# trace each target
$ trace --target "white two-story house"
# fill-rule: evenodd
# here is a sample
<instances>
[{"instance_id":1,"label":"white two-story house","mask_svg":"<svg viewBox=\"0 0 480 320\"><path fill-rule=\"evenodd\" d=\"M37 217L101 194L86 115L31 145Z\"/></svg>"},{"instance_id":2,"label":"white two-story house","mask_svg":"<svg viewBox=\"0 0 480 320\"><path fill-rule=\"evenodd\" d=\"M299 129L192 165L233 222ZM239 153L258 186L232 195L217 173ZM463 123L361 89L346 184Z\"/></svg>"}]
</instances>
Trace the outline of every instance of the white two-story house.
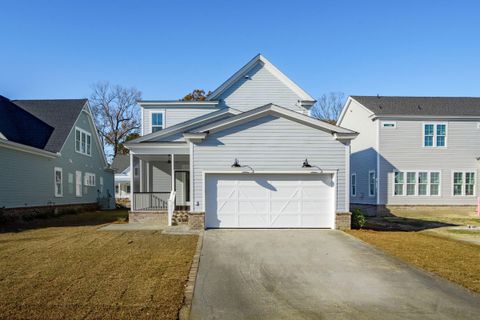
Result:
<instances>
[{"instance_id":1,"label":"white two-story house","mask_svg":"<svg viewBox=\"0 0 480 320\"><path fill-rule=\"evenodd\" d=\"M440 205L444 206L477 205L478 165L480 154L480 98L442 97L394 97L372 96L350 96L347 101L338 120L338 125L359 132L359 136L351 142L350 179L350 200L352 205L374 205L379 210L386 206L405 205Z\"/></svg>"},{"instance_id":2,"label":"white two-story house","mask_svg":"<svg viewBox=\"0 0 480 320\"><path fill-rule=\"evenodd\" d=\"M315 100L264 57L258 54L210 94L205 101L139 101L142 117L142 137L125 144L130 150L130 167L139 167L139 175L131 177L132 201L131 220L154 219L170 224L176 220L176 210L188 211L188 224L195 227L218 228L342 228L349 226L349 144L358 133L310 117L308 113Z\"/></svg>"}]
</instances>

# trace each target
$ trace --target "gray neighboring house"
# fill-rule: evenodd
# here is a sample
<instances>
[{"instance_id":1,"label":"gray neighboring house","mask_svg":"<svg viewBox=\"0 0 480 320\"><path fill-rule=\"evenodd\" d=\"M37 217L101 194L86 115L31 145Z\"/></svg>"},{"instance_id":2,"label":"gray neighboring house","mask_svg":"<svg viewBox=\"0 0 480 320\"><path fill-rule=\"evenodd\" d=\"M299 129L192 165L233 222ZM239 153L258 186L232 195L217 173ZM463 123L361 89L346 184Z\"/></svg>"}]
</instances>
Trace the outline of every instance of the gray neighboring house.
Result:
<instances>
[{"instance_id":1,"label":"gray neighboring house","mask_svg":"<svg viewBox=\"0 0 480 320\"><path fill-rule=\"evenodd\" d=\"M373 209L382 209L386 206L403 205L477 205L478 170L480 151L480 98L448 97L417 97L351 96L347 100L338 121L339 125L359 132L359 136L351 143L351 152L350 169L351 173L350 200L352 205L374 205Z\"/></svg>"},{"instance_id":2,"label":"gray neighboring house","mask_svg":"<svg viewBox=\"0 0 480 320\"><path fill-rule=\"evenodd\" d=\"M344 228L350 226L349 205L349 142L357 136L356 132L312 118L307 113L316 101L264 57L258 54L209 95L205 101L140 101L142 120L142 136L126 144L130 150L131 167L139 166L138 176L131 176L132 194L132 209L129 221L147 220L158 220L164 223L187 222L191 227L222 228ZM188 211L188 216L183 212L174 212L179 209Z\"/></svg>"},{"instance_id":3,"label":"gray neighboring house","mask_svg":"<svg viewBox=\"0 0 480 320\"><path fill-rule=\"evenodd\" d=\"M10 100L0 95L0 207L13 212L31 209L37 210L41 207L64 206L79 206L96 204L98 199L105 199L110 195L113 199L113 171L109 167L95 127L87 99L55 100Z\"/></svg>"}]
</instances>

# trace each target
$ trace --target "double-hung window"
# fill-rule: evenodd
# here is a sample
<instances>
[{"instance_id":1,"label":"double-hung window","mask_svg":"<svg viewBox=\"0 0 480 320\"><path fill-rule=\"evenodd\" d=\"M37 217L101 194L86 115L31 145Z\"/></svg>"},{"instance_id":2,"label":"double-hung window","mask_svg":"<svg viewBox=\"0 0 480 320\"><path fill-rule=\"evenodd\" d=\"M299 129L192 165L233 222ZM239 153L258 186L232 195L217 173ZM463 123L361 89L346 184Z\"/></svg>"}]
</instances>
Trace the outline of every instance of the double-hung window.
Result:
<instances>
[{"instance_id":1,"label":"double-hung window","mask_svg":"<svg viewBox=\"0 0 480 320\"><path fill-rule=\"evenodd\" d=\"M85 173L84 176L84 185L87 186L96 186L96 178L95 174L91 173Z\"/></svg>"},{"instance_id":2,"label":"double-hung window","mask_svg":"<svg viewBox=\"0 0 480 320\"><path fill-rule=\"evenodd\" d=\"M445 123L426 123L423 127L423 147L446 147L446 141L447 127Z\"/></svg>"},{"instance_id":3,"label":"double-hung window","mask_svg":"<svg viewBox=\"0 0 480 320\"><path fill-rule=\"evenodd\" d=\"M156 132L162 130L164 127L164 113L162 112L155 112L151 114L151 119L152 123L151 126L152 132Z\"/></svg>"},{"instance_id":4,"label":"double-hung window","mask_svg":"<svg viewBox=\"0 0 480 320\"><path fill-rule=\"evenodd\" d=\"M351 176L351 196L355 197L356 195L356 175L354 172Z\"/></svg>"},{"instance_id":5,"label":"double-hung window","mask_svg":"<svg viewBox=\"0 0 480 320\"><path fill-rule=\"evenodd\" d=\"M75 151L82 154L87 155L91 155L91 134L84 130L77 127L75 129Z\"/></svg>"},{"instance_id":6,"label":"double-hung window","mask_svg":"<svg viewBox=\"0 0 480 320\"><path fill-rule=\"evenodd\" d=\"M475 172L468 172L457 171L453 173L453 196L470 196L475 195Z\"/></svg>"},{"instance_id":7,"label":"double-hung window","mask_svg":"<svg viewBox=\"0 0 480 320\"><path fill-rule=\"evenodd\" d=\"M63 195L63 177L62 168L59 168L55 167L54 169L54 173L55 197L62 197Z\"/></svg>"},{"instance_id":8,"label":"double-hung window","mask_svg":"<svg viewBox=\"0 0 480 320\"><path fill-rule=\"evenodd\" d=\"M375 196L376 192L376 184L375 171L369 171L369 177L368 181L369 185L369 196Z\"/></svg>"},{"instance_id":9,"label":"double-hung window","mask_svg":"<svg viewBox=\"0 0 480 320\"><path fill-rule=\"evenodd\" d=\"M397 196L407 195L408 196L438 196L440 193L440 172L436 171L410 171L402 172L394 172L393 191L394 195Z\"/></svg>"}]
</instances>

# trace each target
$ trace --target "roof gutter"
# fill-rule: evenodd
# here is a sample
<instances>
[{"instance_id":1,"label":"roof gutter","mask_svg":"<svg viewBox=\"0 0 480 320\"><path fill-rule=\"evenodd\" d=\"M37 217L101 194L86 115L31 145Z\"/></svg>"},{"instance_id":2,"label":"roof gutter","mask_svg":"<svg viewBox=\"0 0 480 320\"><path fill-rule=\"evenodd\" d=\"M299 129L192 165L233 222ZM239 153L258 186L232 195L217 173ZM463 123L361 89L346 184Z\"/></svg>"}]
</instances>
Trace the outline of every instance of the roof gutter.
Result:
<instances>
[{"instance_id":1,"label":"roof gutter","mask_svg":"<svg viewBox=\"0 0 480 320\"><path fill-rule=\"evenodd\" d=\"M143 100L145 101L140 100L136 102L141 106L186 106L184 105L193 106L217 106L219 102L220 101L167 101Z\"/></svg>"},{"instance_id":2,"label":"roof gutter","mask_svg":"<svg viewBox=\"0 0 480 320\"><path fill-rule=\"evenodd\" d=\"M62 153L54 153L33 147L25 145L15 142L2 139L0 139L0 147L2 147L18 151L20 151L32 154L41 156L52 159L56 158L62 155L60 154Z\"/></svg>"},{"instance_id":3,"label":"roof gutter","mask_svg":"<svg viewBox=\"0 0 480 320\"><path fill-rule=\"evenodd\" d=\"M431 115L397 115L393 114L389 115L379 115L375 114L371 116L372 121L373 120L380 119L442 119L449 120L447 119L456 120L480 120L480 115L478 116L453 116Z\"/></svg>"}]
</instances>

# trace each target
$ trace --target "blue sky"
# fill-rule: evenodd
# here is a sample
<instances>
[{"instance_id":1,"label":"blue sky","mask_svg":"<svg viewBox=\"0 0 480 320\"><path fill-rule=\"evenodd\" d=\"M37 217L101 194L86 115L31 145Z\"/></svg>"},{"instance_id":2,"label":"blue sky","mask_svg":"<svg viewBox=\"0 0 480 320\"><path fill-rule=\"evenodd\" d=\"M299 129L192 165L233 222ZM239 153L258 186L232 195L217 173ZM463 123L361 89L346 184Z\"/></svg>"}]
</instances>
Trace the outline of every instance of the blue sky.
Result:
<instances>
[{"instance_id":1,"label":"blue sky","mask_svg":"<svg viewBox=\"0 0 480 320\"><path fill-rule=\"evenodd\" d=\"M87 1L44 1L0 0L1 15L0 24L0 94L12 98L77 98L90 96L92 83L106 81L125 86L134 86L143 92L143 99L178 99L194 88L214 89L256 54L260 52L314 97L333 91L341 91L347 94L396 95L480 96L480 5L474 1L279 1Z\"/></svg>"}]
</instances>

